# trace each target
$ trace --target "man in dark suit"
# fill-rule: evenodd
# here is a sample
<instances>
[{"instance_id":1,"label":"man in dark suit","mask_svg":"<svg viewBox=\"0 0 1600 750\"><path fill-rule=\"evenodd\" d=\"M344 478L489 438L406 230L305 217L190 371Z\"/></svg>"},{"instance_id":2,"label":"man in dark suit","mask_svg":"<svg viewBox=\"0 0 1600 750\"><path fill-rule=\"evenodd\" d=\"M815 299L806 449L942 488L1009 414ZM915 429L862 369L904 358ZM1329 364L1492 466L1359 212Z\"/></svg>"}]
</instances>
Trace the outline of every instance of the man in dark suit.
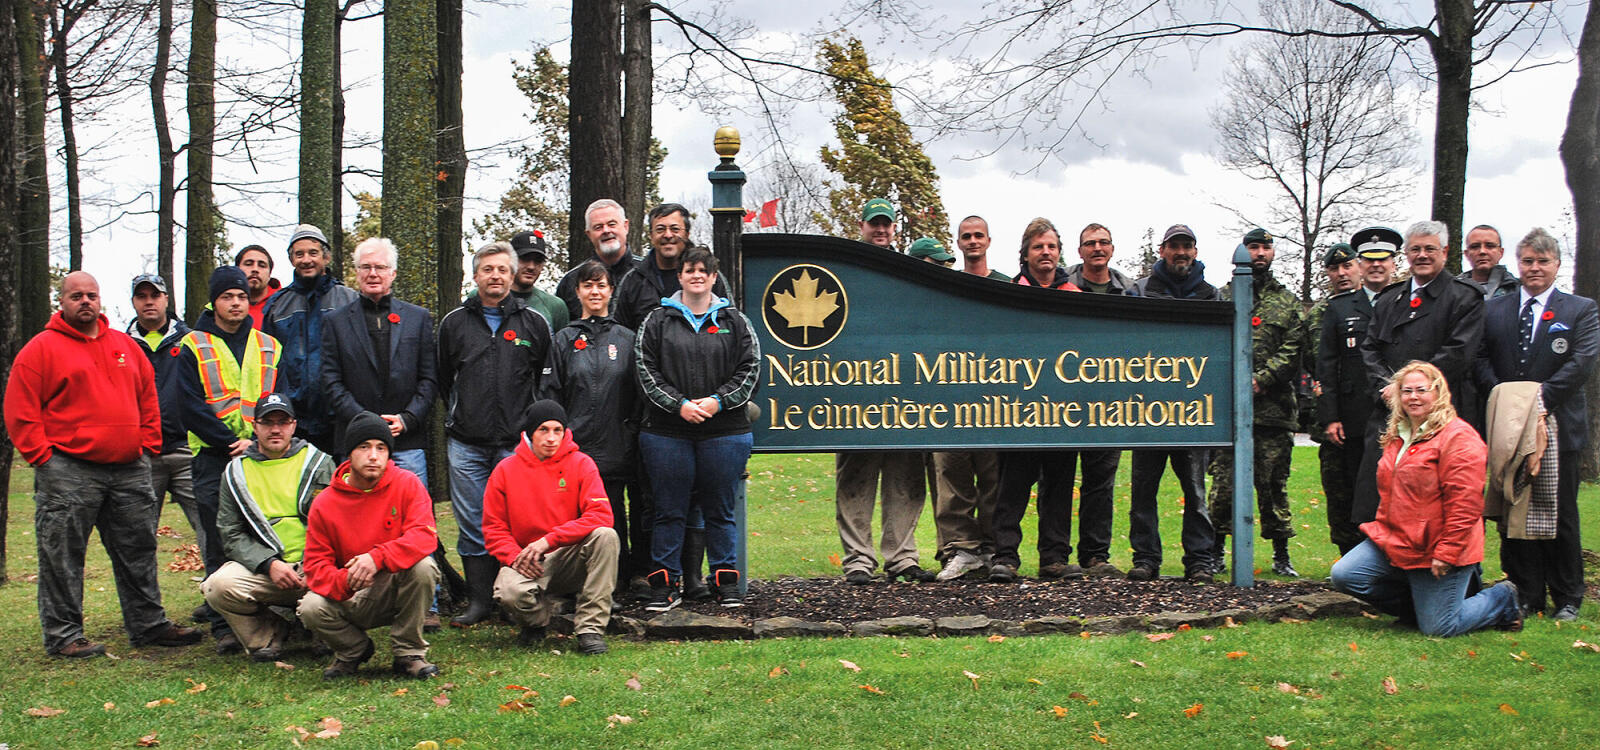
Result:
<instances>
[{"instance_id":1,"label":"man in dark suit","mask_svg":"<svg viewBox=\"0 0 1600 750\"><path fill-rule=\"evenodd\" d=\"M343 428L358 414L366 410L380 415L389 426L394 442L393 461L427 483L427 468L424 450L427 442L426 421L437 391L435 350L432 317L428 310L393 298L391 292L396 273L397 251L387 238L368 238L354 249L359 299L330 313L323 332L322 383L340 433L334 444L343 445Z\"/></svg>"},{"instance_id":2,"label":"man in dark suit","mask_svg":"<svg viewBox=\"0 0 1600 750\"><path fill-rule=\"evenodd\" d=\"M1403 241L1399 233L1387 227L1371 227L1353 235L1351 244L1360 273L1361 286L1330 298L1319 327L1315 371L1320 390L1317 400L1317 424L1324 437L1319 453L1326 455L1321 471L1331 541L1343 555L1365 538L1351 518L1353 494L1366 449L1365 432L1374 405L1361 352L1373 313L1373 305L1378 293L1392 281L1394 257Z\"/></svg>"},{"instance_id":3,"label":"man in dark suit","mask_svg":"<svg viewBox=\"0 0 1600 750\"><path fill-rule=\"evenodd\" d=\"M1519 588L1523 606L1530 612L1543 612L1547 588L1557 620L1575 620L1585 592L1577 501L1579 456L1588 439L1587 410L1584 388L1600 353L1600 312L1594 300L1564 293L1553 288L1561 264L1557 241L1544 229L1536 228L1519 242L1516 254L1521 282L1521 292L1491 299L1487 306L1483 349L1477 361L1477 376L1486 390L1506 381L1532 381L1541 383L1540 393L1543 405L1556 422L1558 443L1557 522L1555 539L1530 540L1506 538L1507 524L1502 524L1501 568Z\"/></svg>"},{"instance_id":4,"label":"man in dark suit","mask_svg":"<svg viewBox=\"0 0 1600 750\"><path fill-rule=\"evenodd\" d=\"M1481 428L1471 376L1474 362L1482 338L1484 305L1481 288L1443 273L1448 253L1448 228L1443 222L1424 221L1411 225L1405 234L1404 252L1412 278L1388 286L1375 298L1373 316L1362 351L1370 391L1375 399L1366 430L1367 445L1357 482L1352 519L1357 524L1374 519L1379 499L1376 478L1377 461L1381 452L1375 447L1389 416L1384 396L1394 387L1390 382L1394 372L1414 359L1435 364L1445 376L1459 414L1470 423Z\"/></svg>"}]
</instances>

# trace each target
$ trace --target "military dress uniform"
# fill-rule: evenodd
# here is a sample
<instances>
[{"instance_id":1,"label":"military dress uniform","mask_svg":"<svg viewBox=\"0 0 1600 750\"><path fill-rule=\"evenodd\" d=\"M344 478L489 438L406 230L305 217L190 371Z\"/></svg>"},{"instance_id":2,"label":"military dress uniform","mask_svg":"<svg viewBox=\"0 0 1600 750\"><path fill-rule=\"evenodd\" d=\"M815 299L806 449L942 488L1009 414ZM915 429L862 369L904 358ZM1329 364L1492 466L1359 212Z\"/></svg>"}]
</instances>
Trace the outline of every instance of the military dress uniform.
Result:
<instances>
[{"instance_id":1,"label":"military dress uniform","mask_svg":"<svg viewBox=\"0 0 1600 750\"><path fill-rule=\"evenodd\" d=\"M1337 422L1344 426L1345 441L1342 447L1324 439L1319 450L1321 473L1331 542L1344 554L1365 539L1358 526L1350 520L1354 489L1366 448L1365 431L1374 406L1360 349L1372 317L1372 297L1363 287L1330 298L1321 320L1315 345L1316 374L1321 387L1317 405L1318 434L1325 436L1327 425Z\"/></svg>"},{"instance_id":2,"label":"military dress uniform","mask_svg":"<svg viewBox=\"0 0 1600 750\"><path fill-rule=\"evenodd\" d=\"M1268 272L1254 276L1255 304L1252 313L1252 376L1262 391L1254 395L1255 485L1261 538L1274 540L1275 553L1287 564L1286 540L1294 536L1286 489L1292 455L1293 441L1292 432L1296 425L1295 377L1300 366L1302 303ZM1211 516L1219 546L1232 531L1233 511L1233 451L1221 450L1211 462ZM1224 290L1224 298L1231 298L1231 285Z\"/></svg>"}]
</instances>

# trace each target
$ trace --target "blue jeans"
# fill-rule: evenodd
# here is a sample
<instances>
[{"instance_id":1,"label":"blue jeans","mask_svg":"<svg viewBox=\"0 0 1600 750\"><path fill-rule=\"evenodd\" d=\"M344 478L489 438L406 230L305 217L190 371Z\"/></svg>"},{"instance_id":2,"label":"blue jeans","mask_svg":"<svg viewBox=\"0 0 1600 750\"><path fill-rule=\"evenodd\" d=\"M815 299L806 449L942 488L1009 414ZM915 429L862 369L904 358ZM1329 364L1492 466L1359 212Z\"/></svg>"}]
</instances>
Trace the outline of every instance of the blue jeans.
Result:
<instances>
[{"instance_id":1,"label":"blue jeans","mask_svg":"<svg viewBox=\"0 0 1600 750\"><path fill-rule=\"evenodd\" d=\"M1518 603L1507 585L1485 589L1470 597L1464 596L1469 580L1477 573L1478 565L1456 567L1442 577L1435 578L1430 569L1403 569L1395 567L1380 548L1370 540L1365 540L1333 565L1331 573L1333 587L1339 591L1363 599L1385 613L1397 616L1409 615L1413 607L1420 631L1429 636L1450 637L1511 621L1518 616Z\"/></svg>"},{"instance_id":2,"label":"blue jeans","mask_svg":"<svg viewBox=\"0 0 1600 750\"><path fill-rule=\"evenodd\" d=\"M424 486L428 486L428 475L426 455L424 449L412 449L408 450L396 451L391 454L391 458L398 467L406 470L418 476Z\"/></svg>"},{"instance_id":3,"label":"blue jeans","mask_svg":"<svg viewBox=\"0 0 1600 750\"><path fill-rule=\"evenodd\" d=\"M667 569L674 580L682 575L680 562L686 517L692 496L700 504L706 531L706 551L709 570L736 569L737 532L733 512L737 484L744 472L753 444L753 434L747 433L696 440L641 432L639 439L642 459L654 497L655 517L652 539L652 556L655 569Z\"/></svg>"},{"instance_id":4,"label":"blue jeans","mask_svg":"<svg viewBox=\"0 0 1600 750\"><path fill-rule=\"evenodd\" d=\"M473 445L448 438L449 478L452 510L459 528L457 551L463 557L487 555L482 532L483 495L489 476L500 461L512 454L512 450L498 447Z\"/></svg>"}]
</instances>

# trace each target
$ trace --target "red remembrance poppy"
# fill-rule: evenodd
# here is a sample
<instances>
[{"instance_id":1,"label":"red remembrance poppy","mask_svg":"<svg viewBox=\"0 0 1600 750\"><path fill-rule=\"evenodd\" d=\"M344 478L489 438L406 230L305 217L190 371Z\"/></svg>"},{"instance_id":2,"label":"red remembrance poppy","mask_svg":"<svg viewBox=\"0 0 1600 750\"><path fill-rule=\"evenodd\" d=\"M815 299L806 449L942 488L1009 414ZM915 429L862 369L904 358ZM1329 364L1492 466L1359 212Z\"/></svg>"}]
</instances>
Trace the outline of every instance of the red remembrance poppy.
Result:
<instances>
[{"instance_id":1,"label":"red remembrance poppy","mask_svg":"<svg viewBox=\"0 0 1600 750\"><path fill-rule=\"evenodd\" d=\"M580 338L575 340L573 345L575 350L582 350L586 349L588 344L585 339Z\"/></svg>"},{"instance_id":2,"label":"red remembrance poppy","mask_svg":"<svg viewBox=\"0 0 1600 750\"><path fill-rule=\"evenodd\" d=\"M714 334L719 332L719 328L715 325L711 325L706 329L707 333Z\"/></svg>"},{"instance_id":3,"label":"red remembrance poppy","mask_svg":"<svg viewBox=\"0 0 1600 750\"><path fill-rule=\"evenodd\" d=\"M388 321L394 324L398 324L400 321L400 316L396 313L390 313L387 317Z\"/></svg>"},{"instance_id":4,"label":"red remembrance poppy","mask_svg":"<svg viewBox=\"0 0 1600 750\"><path fill-rule=\"evenodd\" d=\"M170 350L170 356L176 357L180 356L181 351L181 347L175 346Z\"/></svg>"},{"instance_id":5,"label":"red remembrance poppy","mask_svg":"<svg viewBox=\"0 0 1600 750\"><path fill-rule=\"evenodd\" d=\"M1547 310L1541 315L1542 319L1547 321L1551 320L1555 317L1552 311Z\"/></svg>"},{"instance_id":6,"label":"red remembrance poppy","mask_svg":"<svg viewBox=\"0 0 1600 750\"><path fill-rule=\"evenodd\" d=\"M508 330L503 334L503 338L508 341L515 341L517 337L515 330Z\"/></svg>"},{"instance_id":7,"label":"red remembrance poppy","mask_svg":"<svg viewBox=\"0 0 1600 750\"><path fill-rule=\"evenodd\" d=\"M1421 297L1415 297L1410 300L1410 307L1415 308L1419 308L1421 305Z\"/></svg>"},{"instance_id":8,"label":"red remembrance poppy","mask_svg":"<svg viewBox=\"0 0 1600 750\"><path fill-rule=\"evenodd\" d=\"M1252 317L1251 322L1252 326L1258 327L1262 324L1262 319L1258 316Z\"/></svg>"}]
</instances>

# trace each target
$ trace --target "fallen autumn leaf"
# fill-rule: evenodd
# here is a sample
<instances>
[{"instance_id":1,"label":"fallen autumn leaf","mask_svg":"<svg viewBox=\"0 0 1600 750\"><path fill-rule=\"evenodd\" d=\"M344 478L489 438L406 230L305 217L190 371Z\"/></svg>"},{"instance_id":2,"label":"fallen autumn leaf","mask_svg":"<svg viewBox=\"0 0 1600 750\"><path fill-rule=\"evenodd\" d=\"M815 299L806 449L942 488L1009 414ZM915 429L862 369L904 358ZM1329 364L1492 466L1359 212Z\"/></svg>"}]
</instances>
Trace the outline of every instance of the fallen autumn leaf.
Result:
<instances>
[{"instance_id":1,"label":"fallen autumn leaf","mask_svg":"<svg viewBox=\"0 0 1600 750\"><path fill-rule=\"evenodd\" d=\"M850 661L842 659L838 660L842 667L857 673L862 672L861 668L854 663Z\"/></svg>"},{"instance_id":2,"label":"fallen autumn leaf","mask_svg":"<svg viewBox=\"0 0 1600 750\"><path fill-rule=\"evenodd\" d=\"M451 700L446 695L445 693L441 692L441 693L433 697L432 700L438 707L445 707L451 704Z\"/></svg>"},{"instance_id":3,"label":"fallen autumn leaf","mask_svg":"<svg viewBox=\"0 0 1600 750\"><path fill-rule=\"evenodd\" d=\"M65 713L67 709L60 709L42 705L40 706L26 709L24 713L29 716L39 718L50 718Z\"/></svg>"},{"instance_id":4,"label":"fallen autumn leaf","mask_svg":"<svg viewBox=\"0 0 1600 750\"><path fill-rule=\"evenodd\" d=\"M1069 712L1068 708L1058 705L1052 707L1053 714L1058 718L1065 718Z\"/></svg>"},{"instance_id":5,"label":"fallen autumn leaf","mask_svg":"<svg viewBox=\"0 0 1600 750\"><path fill-rule=\"evenodd\" d=\"M559 702L559 707L567 707L574 704L579 700L570 694L563 697Z\"/></svg>"},{"instance_id":6,"label":"fallen autumn leaf","mask_svg":"<svg viewBox=\"0 0 1600 750\"><path fill-rule=\"evenodd\" d=\"M1160 633L1154 633L1146 634L1145 637L1149 642L1161 642L1175 637L1175 633L1169 632L1162 632Z\"/></svg>"},{"instance_id":7,"label":"fallen autumn leaf","mask_svg":"<svg viewBox=\"0 0 1600 750\"><path fill-rule=\"evenodd\" d=\"M135 743L135 747L153 747L157 746L161 743L157 737L157 733L153 732L139 738Z\"/></svg>"},{"instance_id":8,"label":"fallen autumn leaf","mask_svg":"<svg viewBox=\"0 0 1600 750\"><path fill-rule=\"evenodd\" d=\"M634 691L638 691L642 689L642 685L636 675L635 675L625 682L625 687Z\"/></svg>"},{"instance_id":9,"label":"fallen autumn leaf","mask_svg":"<svg viewBox=\"0 0 1600 750\"><path fill-rule=\"evenodd\" d=\"M1382 681L1382 688L1384 693L1388 695L1395 695L1398 691L1397 683L1392 676L1386 676Z\"/></svg>"},{"instance_id":10,"label":"fallen autumn leaf","mask_svg":"<svg viewBox=\"0 0 1600 750\"><path fill-rule=\"evenodd\" d=\"M858 685L858 688L867 692L878 695L886 695L885 691L869 684Z\"/></svg>"},{"instance_id":11,"label":"fallen autumn leaf","mask_svg":"<svg viewBox=\"0 0 1600 750\"><path fill-rule=\"evenodd\" d=\"M152 708L160 706L172 705L176 702L171 698L167 697L162 698L150 701L145 704L145 708Z\"/></svg>"},{"instance_id":12,"label":"fallen autumn leaf","mask_svg":"<svg viewBox=\"0 0 1600 750\"><path fill-rule=\"evenodd\" d=\"M1193 718L1203 711L1203 703L1197 702L1186 709L1182 710L1186 717Z\"/></svg>"},{"instance_id":13,"label":"fallen autumn leaf","mask_svg":"<svg viewBox=\"0 0 1600 750\"><path fill-rule=\"evenodd\" d=\"M1248 655L1247 651L1231 651L1226 654L1226 658L1230 660L1238 660Z\"/></svg>"},{"instance_id":14,"label":"fallen autumn leaf","mask_svg":"<svg viewBox=\"0 0 1600 750\"><path fill-rule=\"evenodd\" d=\"M1273 736L1267 736L1265 739L1267 746L1276 750L1282 750L1289 747L1294 741L1286 739L1284 736L1278 735Z\"/></svg>"},{"instance_id":15,"label":"fallen autumn leaf","mask_svg":"<svg viewBox=\"0 0 1600 750\"><path fill-rule=\"evenodd\" d=\"M1500 712L1509 715L1519 715L1518 711L1509 704L1505 703L1501 703L1498 708Z\"/></svg>"},{"instance_id":16,"label":"fallen autumn leaf","mask_svg":"<svg viewBox=\"0 0 1600 750\"><path fill-rule=\"evenodd\" d=\"M979 691L979 686L978 682L981 676L970 671L963 670L963 675L970 680L974 691Z\"/></svg>"}]
</instances>

